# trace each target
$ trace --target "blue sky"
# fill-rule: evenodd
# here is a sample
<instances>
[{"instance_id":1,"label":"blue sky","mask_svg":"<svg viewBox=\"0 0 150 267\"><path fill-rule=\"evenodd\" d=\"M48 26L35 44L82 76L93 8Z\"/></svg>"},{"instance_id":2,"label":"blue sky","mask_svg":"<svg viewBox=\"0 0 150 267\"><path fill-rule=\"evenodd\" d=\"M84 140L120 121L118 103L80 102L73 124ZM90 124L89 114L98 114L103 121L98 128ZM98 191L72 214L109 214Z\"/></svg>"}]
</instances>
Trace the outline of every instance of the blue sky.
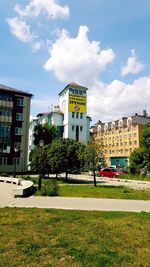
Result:
<instances>
[{"instance_id":1,"label":"blue sky","mask_svg":"<svg viewBox=\"0 0 150 267\"><path fill-rule=\"evenodd\" d=\"M24 90L33 93L34 97L31 103L31 116L34 117L37 113L50 111L52 105L58 104L58 94L69 82L75 82L88 87L88 114L93 118L93 123L99 120L106 121L110 121L136 113L142 114L142 110L146 108L150 115L150 55L149 51L150 43L150 1L120 0L82 0L78 1L72 0L1 0L0 19L1 30L0 43L0 83L9 86Z\"/></svg>"}]
</instances>

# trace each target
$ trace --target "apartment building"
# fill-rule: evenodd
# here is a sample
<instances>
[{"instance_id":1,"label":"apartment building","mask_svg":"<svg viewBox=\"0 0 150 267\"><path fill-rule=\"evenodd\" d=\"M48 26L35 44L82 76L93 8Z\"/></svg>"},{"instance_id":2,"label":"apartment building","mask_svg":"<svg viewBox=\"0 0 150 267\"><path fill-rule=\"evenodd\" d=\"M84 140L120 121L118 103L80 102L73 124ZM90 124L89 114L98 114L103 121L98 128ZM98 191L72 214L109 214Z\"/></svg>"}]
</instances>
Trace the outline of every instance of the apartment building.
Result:
<instances>
[{"instance_id":1,"label":"apartment building","mask_svg":"<svg viewBox=\"0 0 150 267\"><path fill-rule=\"evenodd\" d=\"M140 138L145 124L150 121L150 118L147 113L144 109L142 115L135 113L135 115L128 117L124 117L114 121L105 123L98 121L91 129L91 133L95 140L100 144L104 154L107 164L108 165L118 165L124 167L129 165L129 159L131 152L135 149L140 147Z\"/></svg>"},{"instance_id":2,"label":"apartment building","mask_svg":"<svg viewBox=\"0 0 150 267\"><path fill-rule=\"evenodd\" d=\"M29 135L29 153L34 148L33 141L33 135L34 127L39 124L43 124L47 123L51 125L55 125L57 129L58 137L74 139L75 140L85 143L89 140L90 124L91 118L87 116L87 92L88 88L82 86L75 83L71 83L66 86L59 94L59 105L53 107L50 112L39 113L36 118L32 120L30 124Z\"/></svg>"},{"instance_id":3,"label":"apartment building","mask_svg":"<svg viewBox=\"0 0 150 267\"><path fill-rule=\"evenodd\" d=\"M0 172L22 172L27 171L27 166L28 144L29 118L30 114L30 102L32 94L15 89L4 85L0 85Z\"/></svg>"}]
</instances>

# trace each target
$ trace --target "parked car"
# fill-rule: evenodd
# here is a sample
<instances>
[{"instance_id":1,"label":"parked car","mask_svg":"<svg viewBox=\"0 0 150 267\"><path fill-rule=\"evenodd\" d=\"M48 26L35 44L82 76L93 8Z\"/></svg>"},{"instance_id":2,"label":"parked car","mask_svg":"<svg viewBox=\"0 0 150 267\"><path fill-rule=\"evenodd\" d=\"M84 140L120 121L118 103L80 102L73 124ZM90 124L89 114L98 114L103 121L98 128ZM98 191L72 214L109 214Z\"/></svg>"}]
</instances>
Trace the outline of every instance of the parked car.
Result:
<instances>
[{"instance_id":1,"label":"parked car","mask_svg":"<svg viewBox=\"0 0 150 267\"><path fill-rule=\"evenodd\" d=\"M116 177L120 176L122 174L121 170L117 169L109 168L105 168L99 171L99 176L104 177L110 177L108 178Z\"/></svg>"}]
</instances>

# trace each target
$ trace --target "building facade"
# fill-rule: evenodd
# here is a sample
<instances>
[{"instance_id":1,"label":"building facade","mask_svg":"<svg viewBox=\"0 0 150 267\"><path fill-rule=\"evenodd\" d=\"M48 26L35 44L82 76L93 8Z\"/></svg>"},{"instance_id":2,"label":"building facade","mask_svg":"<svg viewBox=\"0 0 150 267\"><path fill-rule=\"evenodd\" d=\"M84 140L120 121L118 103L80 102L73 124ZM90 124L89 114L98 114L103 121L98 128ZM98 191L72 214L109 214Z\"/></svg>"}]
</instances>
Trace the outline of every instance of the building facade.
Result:
<instances>
[{"instance_id":1,"label":"building facade","mask_svg":"<svg viewBox=\"0 0 150 267\"><path fill-rule=\"evenodd\" d=\"M89 139L89 131L91 118L87 116L87 92L88 88L79 85L75 83L71 83L66 86L59 94L59 104L60 110L64 115L63 126L64 128L63 133L63 137L73 139L82 142L86 143Z\"/></svg>"},{"instance_id":2,"label":"building facade","mask_svg":"<svg viewBox=\"0 0 150 267\"><path fill-rule=\"evenodd\" d=\"M28 144L29 123L30 109L30 102L32 94L27 93L13 88L2 85L0 85L0 172L22 172L27 171L27 166Z\"/></svg>"},{"instance_id":3,"label":"building facade","mask_svg":"<svg viewBox=\"0 0 150 267\"><path fill-rule=\"evenodd\" d=\"M39 124L43 124L47 123L51 125L56 125L58 137L67 138L79 141L85 143L89 140L90 124L91 118L87 116L87 88L74 83L70 83L59 93L59 105L54 107L52 111L47 113L39 113L35 119L31 121L30 125L29 134L29 153L34 148L33 141L33 135L34 127Z\"/></svg>"},{"instance_id":4,"label":"building facade","mask_svg":"<svg viewBox=\"0 0 150 267\"><path fill-rule=\"evenodd\" d=\"M140 138L145 124L150 121L150 118L145 110L144 109L143 114L144 115L139 115L136 113L135 115L128 117L124 117L118 120L106 123L99 121L91 128L91 133L94 138L96 142L100 144L103 150L104 155L107 163L107 165L118 165L124 167L129 165L129 159L131 152L135 149L140 147Z\"/></svg>"}]
</instances>

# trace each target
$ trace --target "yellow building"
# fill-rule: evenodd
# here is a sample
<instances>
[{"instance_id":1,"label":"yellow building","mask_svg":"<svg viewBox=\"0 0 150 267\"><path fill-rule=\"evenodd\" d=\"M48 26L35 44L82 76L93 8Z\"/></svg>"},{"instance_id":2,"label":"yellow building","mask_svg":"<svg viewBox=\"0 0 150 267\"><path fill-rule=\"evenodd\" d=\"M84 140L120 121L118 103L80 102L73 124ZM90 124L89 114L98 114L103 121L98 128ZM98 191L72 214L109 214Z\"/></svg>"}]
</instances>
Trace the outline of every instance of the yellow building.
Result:
<instances>
[{"instance_id":1,"label":"yellow building","mask_svg":"<svg viewBox=\"0 0 150 267\"><path fill-rule=\"evenodd\" d=\"M139 115L136 113L135 115L128 117L124 117L118 120L106 123L99 121L91 128L91 133L95 140L103 147L103 151L106 161L107 165L118 165L123 167L128 166L129 162L129 157L132 151L135 149L140 147L140 137L143 130L145 124L149 121L150 121L150 118L147 113L145 109L142 114L144 115Z\"/></svg>"}]
</instances>

